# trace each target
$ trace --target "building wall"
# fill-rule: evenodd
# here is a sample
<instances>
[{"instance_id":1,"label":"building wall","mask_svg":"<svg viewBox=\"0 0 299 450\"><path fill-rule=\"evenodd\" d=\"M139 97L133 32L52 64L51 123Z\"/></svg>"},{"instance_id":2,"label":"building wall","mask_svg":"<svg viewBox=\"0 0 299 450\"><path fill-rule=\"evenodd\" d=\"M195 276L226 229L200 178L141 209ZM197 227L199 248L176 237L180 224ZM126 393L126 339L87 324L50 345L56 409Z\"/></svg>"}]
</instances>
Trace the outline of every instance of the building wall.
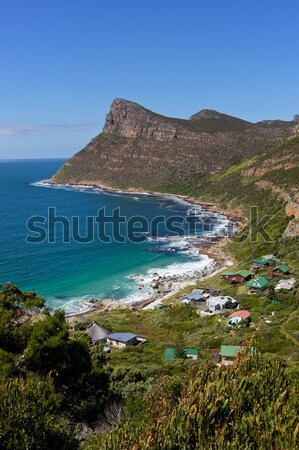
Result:
<instances>
[{"instance_id":1,"label":"building wall","mask_svg":"<svg viewBox=\"0 0 299 450\"><path fill-rule=\"evenodd\" d=\"M115 348L125 348L126 346L126 344L121 342L110 339L107 339L107 344Z\"/></svg>"},{"instance_id":2,"label":"building wall","mask_svg":"<svg viewBox=\"0 0 299 450\"><path fill-rule=\"evenodd\" d=\"M242 320L240 316L235 316L237 317L233 317L229 319L228 320L228 324L237 324Z\"/></svg>"},{"instance_id":3,"label":"building wall","mask_svg":"<svg viewBox=\"0 0 299 450\"><path fill-rule=\"evenodd\" d=\"M108 339L107 337L107 344L114 348L121 349L126 348L126 347L134 345L136 341L136 338L134 338L129 341L125 343L114 340Z\"/></svg>"},{"instance_id":4,"label":"building wall","mask_svg":"<svg viewBox=\"0 0 299 450\"><path fill-rule=\"evenodd\" d=\"M228 357L222 357L221 361L221 365L232 365L234 361L234 358Z\"/></svg>"}]
</instances>

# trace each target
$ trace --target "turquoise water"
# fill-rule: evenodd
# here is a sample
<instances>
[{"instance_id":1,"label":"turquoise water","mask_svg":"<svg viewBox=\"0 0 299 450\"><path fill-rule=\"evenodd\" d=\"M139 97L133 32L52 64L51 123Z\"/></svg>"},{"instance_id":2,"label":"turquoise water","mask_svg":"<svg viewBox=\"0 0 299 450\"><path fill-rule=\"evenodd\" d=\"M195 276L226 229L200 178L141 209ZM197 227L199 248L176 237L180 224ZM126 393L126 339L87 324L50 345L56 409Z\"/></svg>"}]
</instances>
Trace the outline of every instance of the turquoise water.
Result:
<instances>
[{"instance_id":1,"label":"turquoise water","mask_svg":"<svg viewBox=\"0 0 299 450\"><path fill-rule=\"evenodd\" d=\"M10 281L27 290L33 290L46 297L48 304L55 307L63 307L71 310L78 301L94 297L99 298L130 299L140 295L136 287L136 282L127 276L138 273L145 274L151 269L156 270L170 267L172 271L180 271L183 267L196 262L195 257L177 247L170 248L169 243L147 241L139 244L130 242L120 243L113 241L108 245L96 239L93 243L80 244L73 241L66 243L62 242L62 228L57 227L57 242L34 244L26 242L26 236L31 233L27 231L26 223L30 216L47 216L48 207L56 207L57 214L69 217L80 216L80 232L85 233L85 216L95 216L100 208L105 207L109 214L115 208L120 207L121 214L131 217L135 215L140 215L150 219L158 215L168 217L174 214L185 216L187 205L175 201L169 198L137 194L110 194L91 189L77 189L57 187L45 187L31 184L49 178L62 164L64 160L28 160L26 161L0 161L0 198L1 202L0 231L1 258L0 265L0 281L5 282ZM161 235L165 234L165 230L161 229Z\"/></svg>"}]
</instances>

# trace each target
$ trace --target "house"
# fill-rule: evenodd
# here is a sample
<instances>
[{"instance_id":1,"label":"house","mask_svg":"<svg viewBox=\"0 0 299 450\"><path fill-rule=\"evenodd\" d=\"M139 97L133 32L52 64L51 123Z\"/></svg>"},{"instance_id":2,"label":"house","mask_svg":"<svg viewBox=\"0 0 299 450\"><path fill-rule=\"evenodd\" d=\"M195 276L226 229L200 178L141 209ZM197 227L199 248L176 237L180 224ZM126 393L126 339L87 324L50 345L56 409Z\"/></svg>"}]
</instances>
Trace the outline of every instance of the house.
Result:
<instances>
[{"instance_id":1,"label":"house","mask_svg":"<svg viewBox=\"0 0 299 450\"><path fill-rule=\"evenodd\" d=\"M265 268L269 266L269 260L262 258L256 258L258 259L254 259L252 263L252 268L255 269Z\"/></svg>"},{"instance_id":2,"label":"house","mask_svg":"<svg viewBox=\"0 0 299 450\"><path fill-rule=\"evenodd\" d=\"M225 309L231 309L236 307L237 305L237 301L231 297L229 296L218 296L214 297L210 297L206 302L206 306L209 311L214 313L217 311Z\"/></svg>"},{"instance_id":3,"label":"house","mask_svg":"<svg viewBox=\"0 0 299 450\"><path fill-rule=\"evenodd\" d=\"M138 336L132 333L122 332L115 332L117 333L112 333L107 336L107 345L113 348L120 349L127 348L125 347L136 345L138 342L137 337Z\"/></svg>"},{"instance_id":4,"label":"house","mask_svg":"<svg viewBox=\"0 0 299 450\"><path fill-rule=\"evenodd\" d=\"M97 323L93 321L86 329L86 331L90 338L93 344L95 344L106 343L107 337L110 333L107 329L97 324Z\"/></svg>"},{"instance_id":5,"label":"house","mask_svg":"<svg viewBox=\"0 0 299 450\"><path fill-rule=\"evenodd\" d=\"M284 264L280 264L272 270L271 275L272 273L272 277L275 276L285 276L289 274L290 273L290 269L288 265Z\"/></svg>"},{"instance_id":6,"label":"house","mask_svg":"<svg viewBox=\"0 0 299 450\"><path fill-rule=\"evenodd\" d=\"M188 301L189 302L201 302L205 300L204 296L202 294L196 293L190 293L192 294L184 295L184 299Z\"/></svg>"},{"instance_id":7,"label":"house","mask_svg":"<svg viewBox=\"0 0 299 450\"><path fill-rule=\"evenodd\" d=\"M192 294L196 293L199 294L203 295L205 293L205 289L201 288L195 288L197 289L193 289Z\"/></svg>"},{"instance_id":8,"label":"house","mask_svg":"<svg viewBox=\"0 0 299 450\"><path fill-rule=\"evenodd\" d=\"M221 359L221 364L224 365L232 365L239 352L243 350L245 348L244 347L232 345L221 345L221 351L220 349Z\"/></svg>"},{"instance_id":9,"label":"house","mask_svg":"<svg viewBox=\"0 0 299 450\"><path fill-rule=\"evenodd\" d=\"M245 269L244 269L235 273L229 280L231 284L236 284L243 283L251 279L253 275L251 272Z\"/></svg>"},{"instance_id":10,"label":"house","mask_svg":"<svg viewBox=\"0 0 299 450\"><path fill-rule=\"evenodd\" d=\"M233 271L226 271L228 272L223 272L225 273L221 274L220 278L226 280L230 280L232 276L233 277L235 274L235 272Z\"/></svg>"},{"instance_id":11,"label":"house","mask_svg":"<svg viewBox=\"0 0 299 450\"><path fill-rule=\"evenodd\" d=\"M196 360L198 359L198 350L194 348L188 348L184 350L186 351L185 352L187 359L191 359ZM173 348L166 348L164 354L164 360L167 361L175 359L175 349Z\"/></svg>"},{"instance_id":12,"label":"house","mask_svg":"<svg viewBox=\"0 0 299 450\"><path fill-rule=\"evenodd\" d=\"M268 260L270 265L276 265L281 263L281 260L274 255L272 254L268 255L266 255L262 256L262 259Z\"/></svg>"},{"instance_id":13,"label":"house","mask_svg":"<svg viewBox=\"0 0 299 450\"><path fill-rule=\"evenodd\" d=\"M249 325L250 317L250 312L246 310L240 310L234 312L227 317L227 324L230 326L237 326L241 325L245 326Z\"/></svg>"},{"instance_id":14,"label":"house","mask_svg":"<svg viewBox=\"0 0 299 450\"><path fill-rule=\"evenodd\" d=\"M249 281L246 285L252 293L253 292L260 292L266 289L269 284L269 280L265 277L263 276L259 276L261 277L257 277Z\"/></svg>"},{"instance_id":15,"label":"house","mask_svg":"<svg viewBox=\"0 0 299 450\"><path fill-rule=\"evenodd\" d=\"M288 279L283 279L278 282L274 289L275 291L284 290L288 290L288 291L292 290L296 283L296 279L295 278L292 278Z\"/></svg>"},{"instance_id":16,"label":"house","mask_svg":"<svg viewBox=\"0 0 299 450\"><path fill-rule=\"evenodd\" d=\"M197 288L199 289L194 289L193 293L194 292L200 293L205 297L212 296L216 296L220 291L219 289L215 288Z\"/></svg>"}]
</instances>

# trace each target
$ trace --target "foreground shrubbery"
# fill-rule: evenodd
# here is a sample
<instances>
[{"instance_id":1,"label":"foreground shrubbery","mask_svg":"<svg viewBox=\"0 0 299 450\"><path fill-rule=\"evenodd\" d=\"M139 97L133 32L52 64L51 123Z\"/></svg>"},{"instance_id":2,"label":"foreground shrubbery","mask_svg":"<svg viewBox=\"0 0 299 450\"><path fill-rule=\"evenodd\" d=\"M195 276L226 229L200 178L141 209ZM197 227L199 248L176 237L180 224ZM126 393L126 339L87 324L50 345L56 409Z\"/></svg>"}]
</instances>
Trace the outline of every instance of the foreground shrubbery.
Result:
<instances>
[{"instance_id":1,"label":"foreground shrubbery","mask_svg":"<svg viewBox=\"0 0 299 450\"><path fill-rule=\"evenodd\" d=\"M79 447L74 435L74 430L70 425L69 421L59 416L62 398L62 396L56 393L51 378L41 379L33 375L28 375L27 379L19 378L15 378L9 381L2 381L0 384L0 450L27 450L31 449L60 450L75 450Z\"/></svg>"},{"instance_id":2,"label":"foreground shrubbery","mask_svg":"<svg viewBox=\"0 0 299 450\"><path fill-rule=\"evenodd\" d=\"M163 385L150 398L144 399L146 405L143 416L139 413L137 417L122 421L117 428L105 436L93 436L85 446L84 450L193 450L224 449L245 450L261 449L265 450L280 449L289 450L299 448L298 389L296 382L281 363L261 357L257 351L254 355L248 350L234 366L218 368L208 361L202 368L193 369L189 375L180 395L176 383Z\"/></svg>"},{"instance_id":3,"label":"foreground shrubbery","mask_svg":"<svg viewBox=\"0 0 299 450\"><path fill-rule=\"evenodd\" d=\"M9 283L0 289L0 450L27 450L76 449L79 443L74 437L78 429L78 424L90 425L97 421L110 397L109 376L103 366L102 356L98 349L91 350L87 338L74 339L70 336L63 311L56 311L52 315L44 306L44 299L31 292L22 292L15 286Z\"/></svg>"}]
</instances>

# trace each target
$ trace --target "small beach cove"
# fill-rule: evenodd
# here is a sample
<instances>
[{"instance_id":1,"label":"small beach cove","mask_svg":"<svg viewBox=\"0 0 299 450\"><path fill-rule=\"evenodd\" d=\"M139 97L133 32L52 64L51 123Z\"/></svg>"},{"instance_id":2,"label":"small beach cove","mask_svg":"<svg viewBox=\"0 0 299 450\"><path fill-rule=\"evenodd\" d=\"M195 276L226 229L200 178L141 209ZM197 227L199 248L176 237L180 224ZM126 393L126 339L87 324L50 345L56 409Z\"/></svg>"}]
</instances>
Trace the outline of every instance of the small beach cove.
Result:
<instances>
[{"instance_id":1,"label":"small beach cove","mask_svg":"<svg viewBox=\"0 0 299 450\"><path fill-rule=\"evenodd\" d=\"M230 266L232 262L223 251L223 245L227 242L227 238L217 235L217 229L210 233L206 236L191 236L187 238L162 238L165 247L169 246L169 250L176 251L176 247L181 246L181 250L192 256L193 260L190 264L186 263L183 271L181 266L173 264L163 269L149 269L146 274L142 273L130 274L128 278L135 281L138 290L132 295L118 300L104 299L105 300L92 299L93 304L90 310L79 313L70 313L69 316L88 315L96 312L106 312L119 307L127 307L138 310L143 309L152 309L168 298L176 294L185 288L194 284L200 280L204 280ZM125 191L94 183L87 183L58 185L51 180L41 182L46 186L70 189L89 189L113 195L136 195L168 198L175 202L182 203L192 209L199 208L205 214L209 213L231 221L237 227L243 226L243 218L237 217L234 211L230 211L229 216L224 216L225 211L221 210L217 204L202 202L195 198L165 193L161 194L156 192L143 192L130 189ZM160 239L148 237L153 242L158 242Z\"/></svg>"}]
</instances>

